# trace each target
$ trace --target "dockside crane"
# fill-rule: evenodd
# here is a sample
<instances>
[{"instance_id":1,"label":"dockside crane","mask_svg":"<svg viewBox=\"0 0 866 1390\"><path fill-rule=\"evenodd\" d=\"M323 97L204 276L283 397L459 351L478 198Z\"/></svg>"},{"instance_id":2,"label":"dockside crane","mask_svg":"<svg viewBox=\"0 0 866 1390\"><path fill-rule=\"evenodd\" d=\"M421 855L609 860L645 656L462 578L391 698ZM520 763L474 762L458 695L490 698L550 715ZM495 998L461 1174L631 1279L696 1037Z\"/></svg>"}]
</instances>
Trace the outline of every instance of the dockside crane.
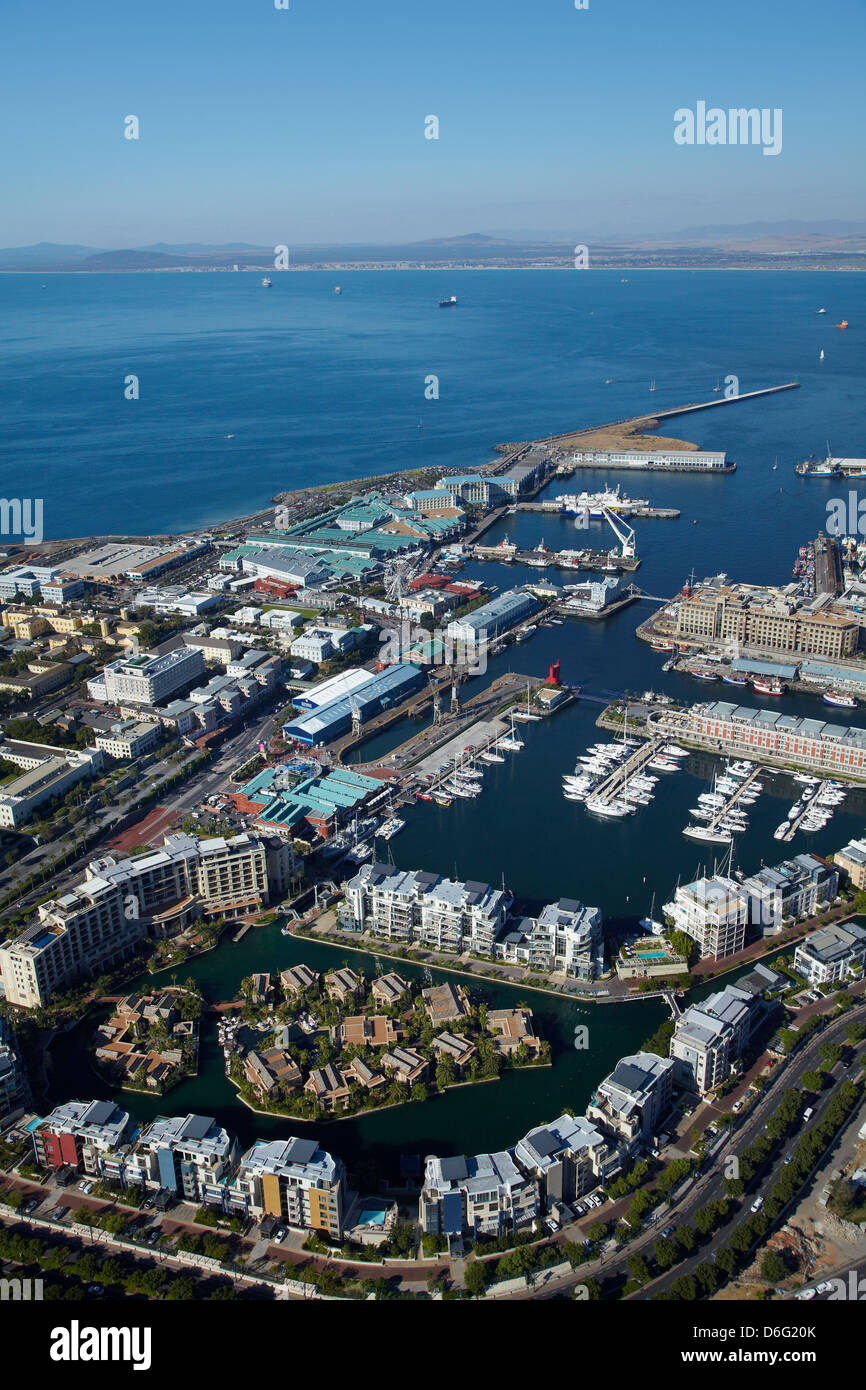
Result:
<instances>
[{"instance_id":1,"label":"dockside crane","mask_svg":"<svg viewBox=\"0 0 866 1390\"><path fill-rule=\"evenodd\" d=\"M607 507L602 507L603 515L620 543L620 552L621 558L634 558L636 553L635 548L635 529L627 525L619 517L619 526L613 513Z\"/></svg>"}]
</instances>

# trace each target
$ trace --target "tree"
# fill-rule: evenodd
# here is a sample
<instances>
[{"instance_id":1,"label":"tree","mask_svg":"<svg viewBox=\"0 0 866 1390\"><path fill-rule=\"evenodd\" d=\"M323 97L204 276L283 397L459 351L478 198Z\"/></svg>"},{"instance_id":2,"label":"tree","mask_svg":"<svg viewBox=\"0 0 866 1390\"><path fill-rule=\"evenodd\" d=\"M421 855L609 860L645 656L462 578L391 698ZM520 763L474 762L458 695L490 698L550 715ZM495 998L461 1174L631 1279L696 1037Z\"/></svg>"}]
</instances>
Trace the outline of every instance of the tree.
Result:
<instances>
[{"instance_id":1,"label":"tree","mask_svg":"<svg viewBox=\"0 0 866 1390\"><path fill-rule=\"evenodd\" d=\"M823 1076L819 1071L813 1070L807 1070L802 1075L801 1081L805 1089L813 1092L817 1092L821 1090L823 1083Z\"/></svg>"},{"instance_id":2,"label":"tree","mask_svg":"<svg viewBox=\"0 0 866 1390\"><path fill-rule=\"evenodd\" d=\"M671 1239L662 1237L655 1242L653 1254L656 1264L660 1270L666 1270L672 1267L678 1260L677 1247Z\"/></svg>"},{"instance_id":3,"label":"tree","mask_svg":"<svg viewBox=\"0 0 866 1390\"><path fill-rule=\"evenodd\" d=\"M474 1298L482 1294L486 1285L488 1276L486 1265L484 1261L475 1259L470 1261L465 1267L464 1276L464 1286L467 1292Z\"/></svg>"},{"instance_id":4,"label":"tree","mask_svg":"<svg viewBox=\"0 0 866 1390\"><path fill-rule=\"evenodd\" d=\"M785 1278L788 1272L786 1262L779 1253L772 1251L767 1251L762 1258L760 1269L762 1278L775 1285Z\"/></svg>"}]
</instances>

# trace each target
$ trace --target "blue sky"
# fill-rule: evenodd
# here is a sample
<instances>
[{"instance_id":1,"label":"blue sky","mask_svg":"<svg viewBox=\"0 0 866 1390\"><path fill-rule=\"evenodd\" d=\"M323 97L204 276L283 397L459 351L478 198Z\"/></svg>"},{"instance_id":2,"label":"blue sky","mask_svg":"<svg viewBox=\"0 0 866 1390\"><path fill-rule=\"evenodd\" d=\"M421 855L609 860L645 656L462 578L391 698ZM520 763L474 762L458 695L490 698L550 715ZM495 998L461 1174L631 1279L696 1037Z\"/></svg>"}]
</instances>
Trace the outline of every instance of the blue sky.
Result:
<instances>
[{"instance_id":1,"label":"blue sky","mask_svg":"<svg viewBox=\"0 0 866 1390\"><path fill-rule=\"evenodd\" d=\"M212 242L401 241L498 228L568 229L576 239L758 220L866 218L862 148L866 6L859 0L732 0L704 6L692 0L594 0L581 12L568 0L292 0L286 12L267 0L79 0L72 4L4 0L0 37L6 58L0 101L0 246L47 240L116 247L167 240ZM673 142L674 111L702 100L719 106L783 108L783 153L772 159L753 147L679 147ZM140 117L140 141L123 139L123 117ZM440 120L440 140L424 140L424 117L434 113Z\"/></svg>"}]
</instances>

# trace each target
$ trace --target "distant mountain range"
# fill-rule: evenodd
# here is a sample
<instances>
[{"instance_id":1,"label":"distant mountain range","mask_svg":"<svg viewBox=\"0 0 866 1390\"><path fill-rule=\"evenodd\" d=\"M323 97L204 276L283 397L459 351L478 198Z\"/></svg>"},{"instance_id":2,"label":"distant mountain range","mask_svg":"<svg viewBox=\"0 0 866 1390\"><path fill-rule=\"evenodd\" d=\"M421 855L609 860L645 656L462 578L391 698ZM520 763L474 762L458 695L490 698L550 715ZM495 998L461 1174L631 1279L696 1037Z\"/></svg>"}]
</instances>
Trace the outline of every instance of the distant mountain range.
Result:
<instances>
[{"instance_id":1,"label":"distant mountain range","mask_svg":"<svg viewBox=\"0 0 866 1390\"><path fill-rule=\"evenodd\" d=\"M796 220L698 226L677 232L596 237L580 232L480 232L421 240L406 244L301 244L289 248L293 268L393 268L552 267L572 265L575 244L586 243L591 267L700 266L712 267L769 266L866 269L866 222L835 220L818 221ZM0 271L118 271L193 270L272 269L275 248L242 242L219 244L162 242L135 248L110 249L42 242L29 246L0 249Z\"/></svg>"}]
</instances>

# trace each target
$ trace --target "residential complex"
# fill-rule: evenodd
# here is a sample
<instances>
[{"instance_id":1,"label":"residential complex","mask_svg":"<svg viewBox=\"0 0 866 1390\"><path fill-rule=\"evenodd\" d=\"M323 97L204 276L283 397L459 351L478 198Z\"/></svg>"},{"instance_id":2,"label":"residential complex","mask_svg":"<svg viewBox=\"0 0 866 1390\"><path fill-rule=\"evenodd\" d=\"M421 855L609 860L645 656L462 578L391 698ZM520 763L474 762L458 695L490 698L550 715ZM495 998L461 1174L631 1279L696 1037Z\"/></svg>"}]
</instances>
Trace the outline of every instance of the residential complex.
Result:
<instances>
[{"instance_id":1,"label":"residential complex","mask_svg":"<svg viewBox=\"0 0 866 1390\"><path fill-rule=\"evenodd\" d=\"M587 1118L615 1137L617 1141L629 1148L652 1140L660 1131L662 1121L670 1109L672 1101L674 1063L653 1053L643 1052L621 1058L613 1072L600 1083L587 1110Z\"/></svg>"},{"instance_id":2,"label":"residential complex","mask_svg":"<svg viewBox=\"0 0 866 1390\"><path fill-rule=\"evenodd\" d=\"M373 863L361 867L357 874L344 885L349 920L356 931L367 931L392 941L422 944L431 949L459 952L468 949L491 955L496 935L504 925L511 900L510 894L482 883L453 881L423 870L404 871L385 865Z\"/></svg>"},{"instance_id":3,"label":"residential complex","mask_svg":"<svg viewBox=\"0 0 866 1390\"><path fill-rule=\"evenodd\" d=\"M0 946L0 971L8 1002L27 1008L43 1006L57 993L83 977L113 968L135 952L143 938L173 935L201 916L215 918L260 908L288 885L293 863L292 849L282 840L267 841L245 833L230 839L199 839L182 833L167 837L162 847L148 854L119 860L110 855L91 862L80 885L38 906L38 920L13 941Z\"/></svg>"},{"instance_id":4,"label":"residential complex","mask_svg":"<svg viewBox=\"0 0 866 1390\"><path fill-rule=\"evenodd\" d=\"M743 1051L769 1011L766 992L778 988L784 978L760 964L745 979L729 985L697 1004L690 1005L677 1020L670 1048L670 1056L674 1063L673 1082L685 1089L706 1095L729 1076L734 1062Z\"/></svg>"},{"instance_id":5,"label":"residential complex","mask_svg":"<svg viewBox=\"0 0 866 1390\"><path fill-rule=\"evenodd\" d=\"M844 981L848 978L861 978L866 957L866 929L853 921L832 925L812 933L796 947L794 955L794 968L813 985Z\"/></svg>"},{"instance_id":6,"label":"residential complex","mask_svg":"<svg viewBox=\"0 0 866 1390\"><path fill-rule=\"evenodd\" d=\"M524 963L532 967L587 980L597 977L603 962L603 927L601 910L565 897L544 907L538 917L511 917L512 894L483 883L453 881L424 870L400 870L388 865L373 863L364 865L344 884L345 906L344 925L395 941L419 943L429 948L459 953L466 950L496 957L508 963Z\"/></svg>"},{"instance_id":7,"label":"residential complex","mask_svg":"<svg viewBox=\"0 0 866 1390\"><path fill-rule=\"evenodd\" d=\"M705 878L677 887L673 901L664 905L665 915L672 918L676 928L684 931L696 941L701 956L719 959L738 953L744 947L749 908L748 897L739 884L731 878L719 876L711 879Z\"/></svg>"}]
</instances>

